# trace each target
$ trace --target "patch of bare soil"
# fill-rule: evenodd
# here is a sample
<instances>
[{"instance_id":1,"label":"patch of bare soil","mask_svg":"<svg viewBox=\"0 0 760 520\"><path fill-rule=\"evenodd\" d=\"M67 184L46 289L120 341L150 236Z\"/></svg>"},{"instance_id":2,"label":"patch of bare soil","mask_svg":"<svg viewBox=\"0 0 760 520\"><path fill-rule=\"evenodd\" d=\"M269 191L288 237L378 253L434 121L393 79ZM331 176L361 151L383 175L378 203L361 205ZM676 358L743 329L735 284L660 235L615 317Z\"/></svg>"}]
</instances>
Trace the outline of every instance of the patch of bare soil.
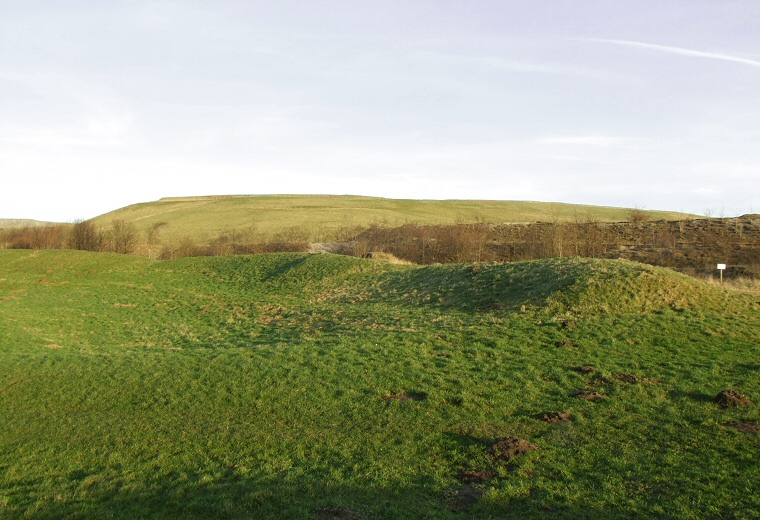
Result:
<instances>
[{"instance_id":1,"label":"patch of bare soil","mask_svg":"<svg viewBox=\"0 0 760 520\"><path fill-rule=\"evenodd\" d=\"M63 348L63 346L56 344L53 343L51 344L46 345L47 348L54 349L59 349Z\"/></svg>"},{"instance_id":2,"label":"patch of bare soil","mask_svg":"<svg viewBox=\"0 0 760 520\"><path fill-rule=\"evenodd\" d=\"M490 482L498 476L498 472L491 470L480 469L478 470L460 470L457 475L457 479L464 483L470 484Z\"/></svg>"},{"instance_id":3,"label":"patch of bare soil","mask_svg":"<svg viewBox=\"0 0 760 520\"><path fill-rule=\"evenodd\" d=\"M579 399L591 401L598 401L603 400L607 398L606 396L600 393L592 391L587 391L583 390L574 393L573 396Z\"/></svg>"},{"instance_id":4,"label":"patch of bare soil","mask_svg":"<svg viewBox=\"0 0 760 520\"><path fill-rule=\"evenodd\" d=\"M548 412L536 415L535 418L541 421L546 422L552 424L567 423L572 421L572 415L568 412L562 412L555 411L551 412Z\"/></svg>"},{"instance_id":5,"label":"patch of bare soil","mask_svg":"<svg viewBox=\"0 0 760 520\"><path fill-rule=\"evenodd\" d=\"M626 373L616 373L614 374L610 374L610 377L624 383L630 384L641 383L657 384L660 381L655 378L646 378L642 376L636 374Z\"/></svg>"},{"instance_id":6,"label":"patch of bare soil","mask_svg":"<svg viewBox=\"0 0 760 520\"><path fill-rule=\"evenodd\" d=\"M358 520L362 517L359 513L348 508L338 507L340 508L324 508L316 509L311 512L311 520Z\"/></svg>"},{"instance_id":7,"label":"patch of bare soil","mask_svg":"<svg viewBox=\"0 0 760 520\"><path fill-rule=\"evenodd\" d=\"M737 430L742 433L749 434L756 434L760 433L760 422L744 421L734 421L725 423L725 426L731 427Z\"/></svg>"},{"instance_id":8,"label":"patch of bare soil","mask_svg":"<svg viewBox=\"0 0 760 520\"><path fill-rule=\"evenodd\" d=\"M712 401L723 408L738 407L745 407L752 406L755 404L745 396L741 394L737 391L732 389L726 389L728 390L721 391Z\"/></svg>"},{"instance_id":9,"label":"patch of bare soil","mask_svg":"<svg viewBox=\"0 0 760 520\"><path fill-rule=\"evenodd\" d=\"M575 369L578 373L583 374L587 374L592 373L596 371L596 368L592 366L580 366Z\"/></svg>"},{"instance_id":10,"label":"patch of bare soil","mask_svg":"<svg viewBox=\"0 0 760 520\"><path fill-rule=\"evenodd\" d=\"M574 329L578 326L576 322L571 320L567 320L562 322L561 325L562 328L569 328Z\"/></svg>"},{"instance_id":11,"label":"patch of bare soil","mask_svg":"<svg viewBox=\"0 0 760 520\"><path fill-rule=\"evenodd\" d=\"M401 393L391 394L383 396L383 400L388 402L395 401L422 401L427 398L427 394L422 392L403 392Z\"/></svg>"},{"instance_id":12,"label":"patch of bare soil","mask_svg":"<svg viewBox=\"0 0 760 520\"><path fill-rule=\"evenodd\" d=\"M454 512L465 512L475 506L485 492L482 490L473 486L465 485L458 489L447 493L444 497L448 509Z\"/></svg>"},{"instance_id":13,"label":"patch of bare soil","mask_svg":"<svg viewBox=\"0 0 760 520\"><path fill-rule=\"evenodd\" d=\"M560 347L573 347L578 346L576 345L578 344L571 340L567 339L564 339L557 342L557 346Z\"/></svg>"},{"instance_id":14,"label":"patch of bare soil","mask_svg":"<svg viewBox=\"0 0 760 520\"><path fill-rule=\"evenodd\" d=\"M525 440L514 437L508 437L499 439L490 446L488 451L490 458L497 460L503 460L507 461L513 458L521 456L538 449L537 446Z\"/></svg>"},{"instance_id":15,"label":"patch of bare soil","mask_svg":"<svg viewBox=\"0 0 760 520\"><path fill-rule=\"evenodd\" d=\"M597 374L590 380L588 384L593 387L599 387L606 386L612 384L612 381L601 375Z\"/></svg>"}]
</instances>

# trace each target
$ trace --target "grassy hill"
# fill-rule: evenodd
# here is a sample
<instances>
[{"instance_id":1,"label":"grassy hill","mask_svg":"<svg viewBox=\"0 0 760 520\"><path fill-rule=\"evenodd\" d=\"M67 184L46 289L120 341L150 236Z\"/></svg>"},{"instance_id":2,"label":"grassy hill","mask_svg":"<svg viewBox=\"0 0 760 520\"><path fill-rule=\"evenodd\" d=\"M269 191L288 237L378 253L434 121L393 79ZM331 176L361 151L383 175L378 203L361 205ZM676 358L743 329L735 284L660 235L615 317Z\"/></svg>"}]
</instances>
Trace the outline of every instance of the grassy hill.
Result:
<instances>
[{"instance_id":1,"label":"grassy hill","mask_svg":"<svg viewBox=\"0 0 760 520\"><path fill-rule=\"evenodd\" d=\"M57 223L34 220L30 219L8 219L0 218L0 230L7 229L13 229L29 227L40 227L52 225L58 224Z\"/></svg>"},{"instance_id":2,"label":"grassy hill","mask_svg":"<svg viewBox=\"0 0 760 520\"><path fill-rule=\"evenodd\" d=\"M255 233L267 240L278 234L292 236L294 231L304 241L336 241L342 230L378 223L397 225L412 222L423 224L445 224L482 221L495 223L541 221L566 221L591 218L600 221L620 221L629 219L629 209L554 203L509 201L433 200L403 200L350 196L325 196L283 195L279 196L217 196L162 199L158 201L132 205L106 214L93 220L100 226L107 227L114 218L134 222L142 234L160 221L168 223L161 231L162 238L171 243L188 237L200 243L207 243L223 231L233 229L241 230L255 228ZM651 211L645 213L652 219L676 220L687 216L676 212Z\"/></svg>"},{"instance_id":3,"label":"grassy hill","mask_svg":"<svg viewBox=\"0 0 760 520\"><path fill-rule=\"evenodd\" d=\"M722 409L711 399L729 387L759 402L760 306L756 296L737 294L667 270L624 261L561 259L511 263L405 266L339 256L293 254L192 258L159 262L137 257L69 251L0 251L0 518L237 518L342 519L565 518L753 518L759 516L760 446L752 431L760 419L756 406Z\"/></svg>"}]
</instances>

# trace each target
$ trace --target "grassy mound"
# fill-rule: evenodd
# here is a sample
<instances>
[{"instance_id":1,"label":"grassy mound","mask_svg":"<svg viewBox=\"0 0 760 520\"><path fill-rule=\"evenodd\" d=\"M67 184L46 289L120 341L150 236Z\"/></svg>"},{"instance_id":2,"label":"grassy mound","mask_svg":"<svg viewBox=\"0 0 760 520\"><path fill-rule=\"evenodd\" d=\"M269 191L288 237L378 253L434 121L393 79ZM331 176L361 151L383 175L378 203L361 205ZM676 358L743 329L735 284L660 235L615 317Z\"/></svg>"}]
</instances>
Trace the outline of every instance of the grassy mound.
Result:
<instances>
[{"instance_id":1,"label":"grassy mound","mask_svg":"<svg viewBox=\"0 0 760 520\"><path fill-rule=\"evenodd\" d=\"M711 399L730 387L755 403L760 401L759 355L760 307L755 296L733 293L666 271L628 262L561 259L510 264L479 264L418 267L336 256L295 254L185 259L162 263L134 257L67 251L0 251L0 518L462 518L573 518L648 517L697 518L760 514L760 496L753 490L760 476L756 427L760 414L755 406L721 408Z\"/></svg>"}]
</instances>

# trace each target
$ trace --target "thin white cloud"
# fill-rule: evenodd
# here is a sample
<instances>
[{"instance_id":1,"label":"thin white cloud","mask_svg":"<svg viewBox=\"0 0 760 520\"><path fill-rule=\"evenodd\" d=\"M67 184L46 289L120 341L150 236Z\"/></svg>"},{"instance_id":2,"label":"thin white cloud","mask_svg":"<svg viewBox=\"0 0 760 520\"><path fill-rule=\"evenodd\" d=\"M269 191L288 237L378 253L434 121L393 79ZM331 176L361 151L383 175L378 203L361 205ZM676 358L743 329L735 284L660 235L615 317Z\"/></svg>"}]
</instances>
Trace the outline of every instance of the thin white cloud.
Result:
<instances>
[{"instance_id":1,"label":"thin white cloud","mask_svg":"<svg viewBox=\"0 0 760 520\"><path fill-rule=\"evenodd\" d=\"M578 136L571 136L549 137L540 139L536 142L543 144L580 145L599 146L611 146L621 144L624 140L621 138L611 136L597 135L582 135Z\"/></svg>"},{"instance_id":2,"label":"thin white cloud","mask_svg":"<svg viewBox=\"0 0 760 520\"><path fill-rule=\"evenodd\" d=\"M586 41L606 43L647 49L679 55L685 56L705 58L740 63L757 67L760 67L760 61L727 54L701 51L679 47L624 40L587 38L582 40Z\"/></svg>"}]
</instances>

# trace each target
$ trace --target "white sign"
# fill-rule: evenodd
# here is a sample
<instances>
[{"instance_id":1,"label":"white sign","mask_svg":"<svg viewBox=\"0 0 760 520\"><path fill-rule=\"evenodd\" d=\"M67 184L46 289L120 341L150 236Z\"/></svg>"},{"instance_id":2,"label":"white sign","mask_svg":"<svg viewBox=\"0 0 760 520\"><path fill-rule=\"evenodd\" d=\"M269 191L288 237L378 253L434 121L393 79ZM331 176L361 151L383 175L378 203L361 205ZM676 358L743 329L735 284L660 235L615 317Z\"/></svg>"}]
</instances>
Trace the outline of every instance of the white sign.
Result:
<instances>
[{"instance_id":1,"label":"white sign","mask_svg":"<svg viewBox=\"0 0 760 520\"><path fill-rule=\"evenodd\" d=\"M727 266L725 265L727 264L718 264L717 267L718 270L725 270Z\"/></svg>"}]
</instances>

